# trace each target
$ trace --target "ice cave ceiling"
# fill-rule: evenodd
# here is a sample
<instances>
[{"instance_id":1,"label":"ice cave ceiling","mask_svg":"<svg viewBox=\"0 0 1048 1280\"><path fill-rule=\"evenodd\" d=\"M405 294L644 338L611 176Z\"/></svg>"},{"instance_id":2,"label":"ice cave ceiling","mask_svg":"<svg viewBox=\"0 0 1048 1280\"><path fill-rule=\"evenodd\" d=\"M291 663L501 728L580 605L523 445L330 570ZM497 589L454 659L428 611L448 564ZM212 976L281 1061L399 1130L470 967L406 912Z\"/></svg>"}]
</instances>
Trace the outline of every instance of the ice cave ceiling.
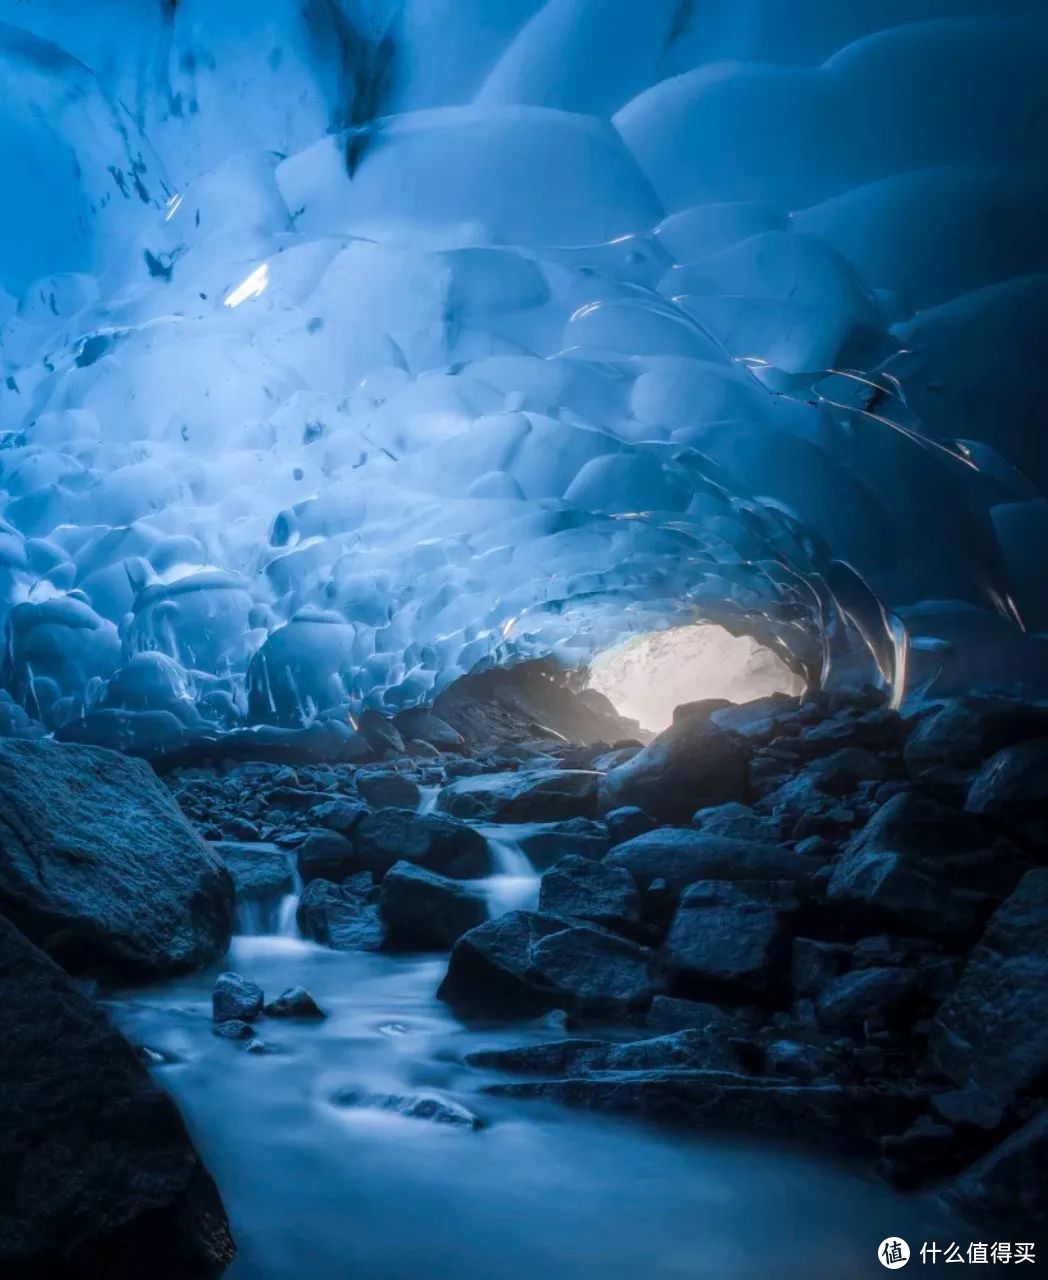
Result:
<instances>
[{"instance_id":1,"label":"ice cave ceiling","mask_svg":"<svg viewBox=\"0 0 1048 1280\"><path fill-rule=\"evenodd\" d=\"M632 636L709 619L776 649L800 677L833 685L878 680L902 695L979 687L1047 694L1048 453L1041 446L1048 302L1048 196L1043 159L1048 29L1041 0L281 0L0 1L0 131L5 189L0 215L0 604L5 629L0 719L106 741L147 712L157 724L299 724L419 702L477 665L546 654L575 667Z\"/></svg>"}]
</instances>

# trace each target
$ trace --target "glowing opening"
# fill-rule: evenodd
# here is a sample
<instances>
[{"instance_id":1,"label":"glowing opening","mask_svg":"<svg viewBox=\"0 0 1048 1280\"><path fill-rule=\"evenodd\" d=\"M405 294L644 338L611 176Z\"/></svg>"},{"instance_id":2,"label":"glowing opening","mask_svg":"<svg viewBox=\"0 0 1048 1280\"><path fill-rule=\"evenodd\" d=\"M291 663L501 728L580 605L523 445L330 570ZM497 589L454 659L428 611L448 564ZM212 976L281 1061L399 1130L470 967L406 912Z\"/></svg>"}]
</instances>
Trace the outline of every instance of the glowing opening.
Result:
<instances>
[{"instance_id":1,"label":"glowing opening","mask_svg":"<svg viewBox=\"0 0 1048 1280\"><path fill-rule=\"evenodd\" d=\"M776 654L749 636L737 637L718 625L702 624L635 636L598 656L591 665L590 686L607 696L622 715L639 720L642 726L657 733L671 722L674 708L682 703L718 697L740 704L778 691L797 696L805 690L804 681L790 670Z\"/></svg>"}]
</instances>

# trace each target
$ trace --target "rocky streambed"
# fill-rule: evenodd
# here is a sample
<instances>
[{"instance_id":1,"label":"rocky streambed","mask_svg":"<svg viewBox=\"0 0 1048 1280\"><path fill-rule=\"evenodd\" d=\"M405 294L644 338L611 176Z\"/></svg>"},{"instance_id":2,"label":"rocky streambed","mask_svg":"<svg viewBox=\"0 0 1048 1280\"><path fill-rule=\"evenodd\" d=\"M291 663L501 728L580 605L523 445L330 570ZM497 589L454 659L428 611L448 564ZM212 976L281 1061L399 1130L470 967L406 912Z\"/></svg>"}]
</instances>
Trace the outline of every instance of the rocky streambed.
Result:
<instances>
[{"instance_id":1,"label":"rocky streambed","mask_svg":"<svg viewBox=\"0 0 1048 1280\"><path fill-rule=\"evenodd\" d=\"M872 692L679 707L673 726L649 743L625 739L577 747L548 730L481 735L475 708L463 732L430 711L407 743L392 722L369 760L355 763L229 761L163 769L163 786L145 766L105 751L40 743L1 745L3 788L18 789L30 762L49 783L49 802L1 846L0 911L74 977L34 951L94 1018L99 994L153 1077L176 1097L230 1213L244 1276L373 1274L466 1276L576 1275L580 1255L609 1275L655 1274L762 1275L788 1249L794 1274L829 1274L834 1256L860 1275L883 1235L1030 1231L1044 1216L1046 1021L1048 711L1006 700L955 700L903 718ZM188 1239L189 1275L214 1274L232 1250L181 1208L185 1182L140 1212L159 1213ZM83 817L85 760L107 792L105 821L139 828L137 841L71 839L61 825ZM163 864L167 823L183 841L176 878ZM90 1240L71 1193L63 1211ZM65 1086L77 1107L75 1071Z\"/></svg>"}]
</instances>

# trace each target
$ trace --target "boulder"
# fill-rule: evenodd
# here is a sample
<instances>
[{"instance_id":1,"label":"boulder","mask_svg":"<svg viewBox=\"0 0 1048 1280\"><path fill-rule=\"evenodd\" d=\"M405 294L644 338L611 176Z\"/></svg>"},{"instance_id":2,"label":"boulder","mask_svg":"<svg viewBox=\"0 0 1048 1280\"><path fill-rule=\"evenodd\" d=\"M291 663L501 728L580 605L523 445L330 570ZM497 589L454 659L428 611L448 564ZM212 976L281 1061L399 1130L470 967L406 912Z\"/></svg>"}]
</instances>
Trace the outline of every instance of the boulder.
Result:
<instances>
[{"instance_id":1,"label":"boulder","mask_svg":"<svg viewBox=\"0 0 1048 1280\"><path fill-rule=\"evenodd\" d=\"M712 701L675 719L674 723L629 760L608 772L599 786L599 812L606 813L624 806L636 806L662 822L686 823L696 809L746 799L747 781L747 752L739 738L715 724L708 713L724 704Z\"/></svg>"},{"instance_id":2,"label":"boulder","mask_svg":"<svg viewBox=\"0 0 1048 1280\"><path fill-rule=\"evenodd\" d=\"M234 882L220 858L194 831L146 763L103 748L61 745L49 740L0 740L0 911L68 970L120 981L148 980L188 971L214 961L226 951L231 933L234 909Z\"/></svg>"},{"instance_id":3,"label":"boulder","mask_svg":"<svg viewBox=\"0 0 1048 1280\"><path fill-rule=\"evenodd\" d=\"M1029 872L990 920L954 991L941 1007L932 1026L931 1047L936 1065L959 1086L975 1085L1006 1104L1042 1083L1048 1075L1048 868Z\"/></svg>"},{"instance_id":4,"label":"boulder","mask_svg":"<svg viewBox=\"0 0 1048 1280\"><path fill-rule=\"evenodd\" d=\"M477 1115L453 1100L432 1093L407 1095L374 1093L360 1088L347 1088L338 1091L330 1100L337 1107L380 1111L394 1113L410 1119L420 1119L439 1124L468 1129L479 1129L483 1123Z\"/></svg>"},{"instance_id":5,"label":"boulder","mask_svg":"<svg viewBox=\"0 0 1048 1280\"><path fill-rule=\"evenodd\" d=\"M659 957L674 976L681 988L699 996L719 996L725 993L765 995L781 986L786 973L793 925L799 904L794 886L787 882L765 881L736 882L702 881L686 887Z\"/></svg>"},{"instance_id":6,"label":"boulder","mask_svg":"<svg viewBox=\"0 0 1048 1280\"><path fill-rule=\"evenodd\" d=\"M912 999L918 978L914 970L895 967L871 968L846 973L830 981L820 992L815 1005L816 1017L821 1027L834 1030L857 1031L868 1025L879 1028L891 1024L892 1020Z\"/></svg>"},{"instance_id":7,"label":"boulder","mask_svg":"<svg viewBox=\"0 0 1048 1280\"><path fill-rule=\"evenodd\" d=\"M377 904L370 901L353 882L341 886L319 878L311 882L302 894L297 911L297 924L303 936L335 950L347 951L356 950L372 951L381 949L385 942L385 930Z\"/></svg>"},{"instance_id":8,"label":"boulder","mask_svg":"<svg viewBox=\"0 0 1048 1280\"><path fill-rule=\"evenodd\" d=\"M550 1076L581 1076L591 1072L687 1069L693 1070L708 1069L734 1070L738 1067L725 1036L710 1035L704 1030L691 1028L656 1037L623 1043L592 1039L569 1039L502 1050L477 1051L466 1055L466 1064L478 1068Z\"/></svg>"},{"instance_id":9,"label":"boulder","mask_svg":"<svg viewBox=\"0 0 1048 1280\"><path fill-rule=\"evenodd\" d=\"M448 950L465 933L483 923L489 915L484 897L468 889L460 882L402 860L393 866L382 881L379 899L380 912L387 928L387 945L397 950Z\"/></svg>"},{"instance_id":10,"label":"boulder","mask_svg":"<svg viewBox=\"0 0 1048 1280\"><path fill-rule=\"evenodd\" d=\"M603 824L584 818L572 818L561 822L538 824L529 827L516 838L518 846L537 870L545 870L561 858L570 854L598 861L607 853L609 846L607 831Z\"/></svg>"},{"instance_id":11,"label":"boulder","mask_svg":"<svg viewBox=\"0 0 1048 1280\"><path fill-rule=\"evenodd\" d=\"M641 902L636 883L626 869L607 865L574 855L563 858L543 875L540 886L539 911L546 914L586 921L628 935L637 933L641 924Z\"/></svg>"},{"instance_id":12,"label":"boulder","mask_svg":"<svg viewBox=\"0 0 1048 1280\"><path fill-rule=\"evenodd\" d=\"M672 828L666 827L647 833L614 848L604 860L606 864L627 869L643 890L655 880L662 879L678 893L687 885L702 880L753 880L758 879L807 881L821 864L785 847L707 835L689 828Z\"/></svg>"},{"instance_id":13,"label":"boulder","mask_svg":"<svg viewBox=\"0 0 1048 1280\"><path fill-rule=\"evenodd\" d=\"M264 1001L263 989L255 983L234 972L225 972L218 977L212 991L213 1020L217 1023L232 1021L252 1022L261 1014Z\"/></svg>"},{"instance_id":14,"label":"boulder","mask_svg":"<svg viewBox=\"0 0 1048 1280\"><path fill-rule=\"evenodd\" d=\"M238 902L247 902L265 905L274 903L295 890L295 878L290 855L275 844L263 842L220 841L212 843L212 848L225 864L232 877Z\"/></svg>"},{"instance_id":15,"label":"boulder","mask_svg":"<svg viewBox=\"0 0 1048 1280\"><path fill-rule=\"evenodd\" d=\"M358 773L355 780L358 793L371 808L376 809L391 807L417 809L421 800L421 794L417 783L399 773L391 771Z\"/></svg>"},{"instance_id":16,"label":"boulder","mask_svg":"<svg viewBox=\"0 0 1048 1280\"><path fill-rule=\"evenodd\" d=\"M359 870L362 864L358 859L354 845L347 837L332 830L321 830L309 833L297 850L297 862L299 874L305 885L316 879L339 881Z\"/></svg>"},{"instance_id":17,"label":"boulder","mask_svg":"<svg viewBox=\"0 0 1048 1280\"><path fill-rule=\"evenodd\" d=\"M9 923L0 918L0 1005L5 1013L0 1048L0 1273L14 1280L42 1277L57 1280L103 1277L107 1280L211 1280L233 1260L235 1248L215 1185L195 1151L172 1098L153 1082L132 1048L66 974Z\"/></svg>"},{"instance_id":18,"label":"boulder","mask_svg":"<svg viewBox=\"0 0 1048 1280\"><path fill-rule=\"evenodd\" d=\"M683 1030L690 1028L724 1030L732 1028L735 1022L730 1015L716 1005L665 995L655 995L645 1018L645 1025L649 1028L663 1032Z\"/></svg>"},{"instance_id":19,"label":"boulder","mask_svg":"<svg viewBox=\"0 0 1048 1280\"><path fill-rule=\"evenodd\" d=\"M381 879L397 861L407 861L431 871L458 879L473 879L488 875L493 869L491 854L485 839L470 826L444 814L421 814L409 809L387 808L371 813L359 823L353 835L358 858L357 865L372 872L376 879Z\"/></svg>"},{"instance_id":20,"label":"boulder","mask_svg":"<svg viewBox=\"0 0 1048 1280\"><path fill-rule=\"evenodd\" d=\"M305 1020L323 1020L327 1015L307 990L299 985L284 991L273 1000L265 1004L264 1009L265 1014L270 1017Z\"/></svg>"},{"instance_id":21,"label":"boulder","mask_svg":"<svg viewBox=\"0 0 1048 1280\"><path fill-rule=\"evenodd\" d=\"M419 740L428 744L437 751L459 753L464 751L466 747L465 740L449 723L427 708L421 707L404 710L393 717L393 725L404 740Z\"/></svg>"},{"instance_id":22,"label":"boulder","mask_svg":"<svg viewBox=\"0 0 1048 1280\"><path fill-rule=\"evenodd\" d=\"M781 843L784 835L782 824L777 818L758 813L753 807L735 801L698 810L692 816L691 825L706 835L735 839L776 844Z\"/></svg>"},{"instance_id":23,"label":"boulder","mask_svg":"<svg viewBox=\"0 0 1048 1280\"><path fill-rule=\"evenodd\" d=\"M574 1014L616 1018L648 1006L657 987L651 972L649 953L632 943L604 931L532 912L512 911L472 930L457 941L437 997L469 1013L494 1017L530 1017L549 1009L563 1009Z\"/></svg>"},{"instance_id":24,"label":"boulder","mask_svg":"<svg viewBox=\"0 0 1048 1280\"><path fill-rule=\"evenodd\" d=\"M802 937L794 938L791 951L790 977L794 995L801 997L816 997L846 968L851 957L851 949L843 945Z\"/></svg>"},{"instance_id":25,"label":"boulder","mask_svg":"<svg viewBox=\"0 0 1048 1280\"><path fill-rule=\"evenodd\" d=\"M394 724L392 719L373 709L366 709L361 713L358 723L358 731L368 744L376 759L404 755L405 745L402 736Z\"/></svg>"},{"instance_id":26,"label":"boulder","mask_svg":"<svg viewBox=\"0 0 1048 1280\"><path fill-rule=\"evenodd\" d=\"M1025 1240L1029 1237L1022 1233L1029 1227L1043 1227L1048 1220L1048 1110L1042 1110L1019 1129L965 1171L945 1193L946 1201L968 1217L995 1227L1004 1222L1014 1222L1021 1230L1015 1234Z\"/></svg>"},{"instance_id":27,"label":"boulder","mask_svg":"<svg viewBox=\"0 0 1048 1280\"><path fill-rule=\"evenodd\" d=\"M332 831L344 836L349 836L358 824L368 813L367 806L349 799L339 798L326 801L310 810L309 820L313 826Z\"/></svg>"},{"instance_id":28,"label":"boulder","mask_svg":"<svg viewBox=\"0 0 1048 1280\"><path fill-rule=\"evenodd\" d=\"M977 814L1019 837L1048 845L1048 737L1004 748L988 760L973 780L967 797L966 808L970 813Z\"/></svg>"},{"instance_id":29,"label":"boulder","mask_svg":"<svg viewBox=\"0 0 1048 1280\"><path fill-rule=\"evenodd\" d=\"M609 846L614 846L634 838L656 828L658 824L655 819L636 806L623 806L604 814L604 821L608 835Z\"/></svg>"},{"instance_id":30,"label":"boulder","mask_svg":"<svg viewBox=\"0 0 1048 1280\"><path fill-rule=\"evenodd\" d=\"M577 817L590 818L595 817L597 792L601 774L587 770L541 769L497 774L490 774L460 779L441 791L437 799L437 808L456 817L498 823L554 822Z\"/></svg>"},{"instance_id":31,"label":"boulder","mask_svg":"<svg viewBox=\"0 0 1048 1280\"><path fill-rule=\"evenodd\" d=\"M974 770L1003 748L1033 738L1048 736L1048 707L1001 699L968 697L951 699L918 721L907 736L903 752L906 765L912 775L921 776L936 769Z\"/></svg>"}]
</instances>

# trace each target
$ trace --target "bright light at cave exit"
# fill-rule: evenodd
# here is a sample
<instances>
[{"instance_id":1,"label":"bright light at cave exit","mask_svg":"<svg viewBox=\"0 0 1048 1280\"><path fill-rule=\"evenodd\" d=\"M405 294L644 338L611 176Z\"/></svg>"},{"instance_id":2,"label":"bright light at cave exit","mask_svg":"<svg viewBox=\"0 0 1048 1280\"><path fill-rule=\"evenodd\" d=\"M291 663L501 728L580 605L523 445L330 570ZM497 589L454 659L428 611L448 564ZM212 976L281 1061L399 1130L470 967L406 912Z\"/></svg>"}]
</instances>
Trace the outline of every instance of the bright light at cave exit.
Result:
<instances>
[{"instance_id":1,"label":"bright light at cave exit","mask_svg":"<svg viewBox=\"0 0 1048 1280\"><path fill-rule=\"evenodd\" d=\"M776 693L801 694L805 683L789 669L775 653L747 636L737 637L718 625L702 624L635 636L598 656L591 665L590 686L607 696L622 715L638 720L647 729L658 732L671 722L674 708L682 703L717 697L739 703Z\"/></svg>"}]
</instances>

